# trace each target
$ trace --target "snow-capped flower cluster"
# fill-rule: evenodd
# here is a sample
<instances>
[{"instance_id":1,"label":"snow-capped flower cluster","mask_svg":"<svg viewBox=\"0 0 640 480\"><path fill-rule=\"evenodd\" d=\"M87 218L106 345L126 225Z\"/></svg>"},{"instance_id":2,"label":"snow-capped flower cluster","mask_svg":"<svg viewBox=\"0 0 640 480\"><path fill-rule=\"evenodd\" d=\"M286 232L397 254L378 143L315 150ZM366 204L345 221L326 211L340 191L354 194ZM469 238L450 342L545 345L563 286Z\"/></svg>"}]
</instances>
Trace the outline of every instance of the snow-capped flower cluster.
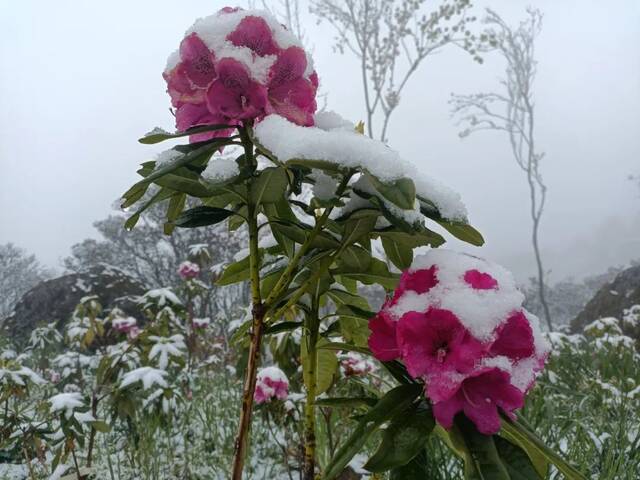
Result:
<instances>
[{"instance_id":1,"label":"snow-capped flower cluster","mask_svg":"<svg viewBox=\"0 0 640 480\"><path fill-rule=\"evenodd\" d=\"M117 332L122 333L129 333L133 328L137 328L137 320L132 317L119 317L121 318L116 318L112 320L112 326Z\"/></svg>"},{"instance_id":2,"label":"snow-capped flower cluster","mask_svg":"<svg viewBox=\"0 0 640 480\"><path fill-rule=\"evenodd\" d=\"M207 328L210 324L211 323L211 319L207 317L203 318L195 318L192 320L193 324L194 329L203 329Z\"/></svg>"},{"instance_id":3,"label":"snow-capped flower cluster","mask_svg":"<svg viewBox=\"0 0 640 480\"><path fill-rule=\"evenodd\" d=\"M188 261L184 261L179 265L178 270L178 275L184 280L188 280L192 279L197 278L200 272L200 268L198 264Z\"/></svg>"},{"instance_id":4,"label":"snow-capped flower cluster","mask_svg":"<svg viewBox=\"0 0 640 480\"><path fill-rule=\"evenodd\" d=\"M256 387L254 397L256 404L266 403L270 401L274 398L281 400L285 400L288 395L289 382L287 377L283 371L273 365L262 369L257 373Z\"/></svg>"},{"instance_id":5,"label":"snow-capped flower cluster","mask_svg":"<svg viewBox=\"0 0 640 480\"><path fill-rule=\"evenodd\" d=\"M270 113L277 113L300 125L312 125L316 104L315 98L318 85L318 78L311 59L304 50L299 40L269 13L261 10L247 10L226 7L215 14L198 20L186 33L178 50L169 57L164 75L175 111L177 129L183 131L196 125L236 125L242 120L259 119ZM216 137L227 137L232 130L222 130L192 135L191 141L201 141Z\"/></svg>"},{"instance_id":6,"label":"snow-capped flower cluster","mask_svg":"<svg viewBox=\"0 0 640 480\"><path fill-rule=\"evenodd\" d=\"M375 356L382 361L401 359L412 377L424 379L427 397L432 401L435 418L444 428L450 428L457 413L462 412L473 421L481 433L494 434L500 429L499 409L508 414L523 406L525 395L532 386L549 353L549 347L540 330L537 318L522 308L523 296L517 289L511 274L499 266L472 256L436 248L425 255L416 258L411 268L403 273L393 297L387 301L380 312L369 323L371 334L368 344Z\"/></svg>"},{"instance_id":7,"label":"snow-capped flower cluster","mask_svg":"<svg viewBox=\"0 0 640 480\"><path fill-rule=\"evenodd\" d=\"M362 376L374 371L376 367L374 363L363 356L355 352L349 352L342 357L340 363L345 376Z\"/></svg>"}]
</instances>

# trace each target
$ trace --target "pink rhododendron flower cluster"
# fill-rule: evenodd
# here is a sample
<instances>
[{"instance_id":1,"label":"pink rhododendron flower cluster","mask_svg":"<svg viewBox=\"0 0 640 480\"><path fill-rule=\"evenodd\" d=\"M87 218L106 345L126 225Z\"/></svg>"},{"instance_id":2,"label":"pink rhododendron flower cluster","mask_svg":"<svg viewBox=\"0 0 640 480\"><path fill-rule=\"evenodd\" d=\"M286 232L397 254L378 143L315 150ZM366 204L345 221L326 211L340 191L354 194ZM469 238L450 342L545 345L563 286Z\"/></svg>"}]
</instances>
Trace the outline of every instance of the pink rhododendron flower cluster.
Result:
<instances>
[{"instance_id":1,"label":"pink rhododendron flower cluster","mask_svg":"<svg viewBox=\"0 0 640 480\"><path fill-rule=\"evenodd\" d=\"M178 270L178 275L184 280L188 280L192 279L197 278L200 272L200 268L198 264L188 261L184 261L179 265Z\"/></svg>"},{"instance_id":2,"label":"pink rhododendron flower cluster","mask_svg":"<svg viewBox=\"0 0 640 480\"><path fill-rule=\"evenodd\" d=\"M484 435L496 433L500 428L499 410L509 415L523 406L525 396L532 386L548 355L549 347L540 330L537 318L522 308L524 297L517 289L511 274L499 266L475 257L442 249L435 249L424 255L416 258L411 268L403 273L396 291L369 324L371 332L368 346L380 361L401 360L413 378L424 379L426 395L431 401L435 418L444 428L451 428L455 415L462 411Z\"/></svg>"},{"instance_id":3,"label":"pink rhododendron flower cluster","mask_svg":"<svg viewBox=\"0 0 640 480\"><path fill-rule=\"evenodd\" d=\"M257 374L257 379L254 397L256 403L259 404L268 402L275 398L281 400L287 399L288 394L289 382L284 372L275 366L272 366L261 369Z\"/></svg>"},{"instance_id":4,"label":"pink rhododendron flower cluster","mask_svg":"<svg viewBox=\"0 0 640 480\"><path fill-rule=\"evenodd\" d=\"M316 109L316 93L319 81L311 60L298 39L266 11L225 7L216 14L200 19L187 31L178 51L170 56L164 75L175 112L177 129L181 132L197 125L236 125L245 120L260 119L269 113L276 113L299 125L308 126L313 125L313 114ZM193 135L190 141L202 141L218 136L229 136L232 129Z\"/></svg>"},{"instance_id":5,"label":"pink rhododendron flower cluster","mask_svg":"<svg viewBox=\"0 0 640 480\"><path fill-rule=\"evenodd\" d=\"M137 328L137 320L132 317L124 317L122 318L116 318L112 320L112 326L117 332L122 333L129 333L132 329Z\"/></svg>"},{"instance_id":6,"label":"pink rhododendron flower cluster","mask_svg":"<svg viewBox=\"0 0 640 480\"><path fill-rule=\"evenodd\" d=\"M375 370L375 364L356 352L348 352L340 361L343 372L345 376L362 376L372 372Z\"/></svg>"},{"instance_id":7,"label":"pink rhododendron flower cluster","mask_svg":"<svg viewBox=\"0 0 640 480\"><path fill-rule=\"evenodd\" d=\"M194 318L192 322L193 322L193 327L196 329L204 329L209 326L210 322L210 318Z\"/></svg>"}]
</instances>

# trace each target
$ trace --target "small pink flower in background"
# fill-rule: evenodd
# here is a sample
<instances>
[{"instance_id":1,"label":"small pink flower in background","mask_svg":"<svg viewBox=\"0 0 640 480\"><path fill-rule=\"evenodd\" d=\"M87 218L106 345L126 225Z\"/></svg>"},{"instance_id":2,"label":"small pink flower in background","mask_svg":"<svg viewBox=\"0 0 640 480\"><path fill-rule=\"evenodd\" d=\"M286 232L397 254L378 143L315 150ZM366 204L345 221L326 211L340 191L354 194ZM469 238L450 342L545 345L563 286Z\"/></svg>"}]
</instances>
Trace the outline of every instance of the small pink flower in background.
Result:
<instances>
[{"instance_id":1,"label":"small pink flower in background","mask_svg":"<svg viewBox=\"0 0 640 480\"><path fill-rule=\"evenodd\" d=\"M201 125L226 125L237 126L241 121L252 120L259 121L268 114L276 113L299 125L310 126L314 123L313 115L317 107L315 98L319 83L317 73L311 68L310 60L299 41L269 14L263 11L247 11L237 8L225 7L216 14L197 21L183 39L177 52L170 57L167 68L163 74L175 113L177 130L182 131ZM233 129L224 129L189 136L192 143L233 135Z\"/></svg>"},{"instance_id":2,"label":"small pink flower in background","mask_svg":"<svg viewBox=\"0 0 640 480\"><path fill-rule=\"evenodd\" d=\"M209 326L210 322L210 318L194 318L192 322L195 329L204 329Z\"/></svg>"},{"instance_id":3,"label":"small pink flower in background","mask_svg":"<svg viewBox=\"0 0 640 480\"><path fill-rule=\"evenodd\" d=\"M135 340L140 334L143 330L136 326L133 326L127 333L127 337L129 341Z\"/></svg>"},{"instance_id":4,"label":"small pink flower in background","mask_svg":"<svg viewBox=\"0 0 640 480\"><path fill-rule=\"evenodd\" d=\"M523 405L525 395L532 386L548 355L549 347L542 337L537 319L522 308L524 297L517 289L512 276L503 268L479 258L442 249L435 249L424 255L416 258L411 268L403 273L393 297L369 323L370 330L369 345L374 356L382 361L397 359L403 362L410 375L425 382L425 394L431 400L436 421L446 428L451 428L455 415L461 411L485 434L495 434L500 428L500 410L510 415Z\"/></svg>"},{"instance_id":5,"label":"small pink flower in background","mask_svg":"<svg viewBox=\"0 0 640 480\"><path fill-rule=\"evenodd\" d=\"M259 404L268 402L274 399L283 400L287 398L288 394L289 383L287 378L283 371L274 366L273 366L260 369L257 374L256 387L254 397L256 403Z\"/></svg>"},{"instance_id":6,"label":"small pink flower in background","mask_svg":"<svg viewBox=\"0 0 640 480\"><path fill-rule=\"evenodd\" d=\"M112 320L112 326L117 332L122 333L129 333L133 328L137 328L137 320L132 317L127 317L125 318L116 318Z\"/></svg>"},{"instance_id":7,"label":"small pink flower in background","mask_svg":"<svg viewBox=\"0 0 640 480\"><path fill-rule=\"evenodd\" d=\"M376 367L373 363L360 354L353 352L348 352L341 360L341 366L345 376L362 376L374 371Z\"/></svg>"},{"instance_id":8,"label":"small pink flower in background","mask_svg":"<svg viewBox=\"0 0 640 480\"><path fill-rule=\"evenodd\" d=\"M184 280L188 280L192 279L197 278L200 272L200 267L196 264L192 262L188 261L184 261L179 265L178 269L178 273L180 277Z\"/></svg>"},{"instance_id":9,"label":"small pink flower in background","mask_svg":"<svg viewBox=\"0 0 640 480\"><path fill-rule=\"evenodd\" d=\"M47 371L47 375L51 383L58 383L61 379L61 375L56 371L49 369Z\"/></svg>"}]
</instances>

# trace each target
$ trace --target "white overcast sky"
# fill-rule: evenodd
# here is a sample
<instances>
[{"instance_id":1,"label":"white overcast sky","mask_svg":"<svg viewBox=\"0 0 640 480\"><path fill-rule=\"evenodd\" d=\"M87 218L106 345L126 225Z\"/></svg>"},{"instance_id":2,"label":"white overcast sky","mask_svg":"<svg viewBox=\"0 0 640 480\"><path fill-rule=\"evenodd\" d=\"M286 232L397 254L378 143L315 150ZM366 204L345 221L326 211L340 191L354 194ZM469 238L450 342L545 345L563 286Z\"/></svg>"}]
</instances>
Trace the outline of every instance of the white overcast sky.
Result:
<instances>
[{"instance_id":1,"label":"white overcast sky","mask_svg":"<svg viewBox=\"0 0 640 480\"><path fill-rule=\"evenodd\" d=\"M218 1L118 0L102 1L0 0L0 243L13 242L38 255L47 265L58 266L72 244L96 235L91 222L106 216L119 195L135 180L136 166L159 150L138 144L135 139L155 126L173 128L162 72L166 59L195 18L212 13L227 3ZM529 3L545 12L543 31L537 45L539 63L536 90L538 144L546 153L542 171L549 188L548 206L541 231L543 252L555 278L596 273L640 256L640 191L626 176L640 172L640 2L636 0L544 0L528 2L517 0L477 0L477 10L490 6L511 22L522 18ZM459 191L467 204L472 222L485 234L487 246L475 251L515 270L521 280L533 270L529 243L530 229L525 179L510 158L506 138L499 133L480 133L461 141L447 111L450 92L467 93L496 88L503 65L497 57L491 57L480 67L461 52L450 48L425 61L404 94L390 130L390 145L432 175ZM356 121L362 118L361 86L354 57L333 53L331 28L307 16L307 31L324 91L328 94L328 108Z\"/></svg>"}]
</instances>

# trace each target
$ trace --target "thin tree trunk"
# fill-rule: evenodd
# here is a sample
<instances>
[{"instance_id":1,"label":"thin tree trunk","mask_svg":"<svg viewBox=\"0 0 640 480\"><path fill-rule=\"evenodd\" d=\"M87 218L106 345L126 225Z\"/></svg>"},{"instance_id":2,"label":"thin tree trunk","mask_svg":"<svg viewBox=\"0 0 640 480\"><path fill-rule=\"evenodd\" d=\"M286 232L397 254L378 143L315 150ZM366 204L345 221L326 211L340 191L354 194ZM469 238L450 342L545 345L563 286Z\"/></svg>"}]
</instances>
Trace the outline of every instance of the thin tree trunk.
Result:
<instances>
[{"instance_id":1,"label":"thin tree trunk","mask_svg":"<svg viewBox=\"0 0 640 480\"><path fill-rule=\"evenodd\" d=\"M316 441L315 433L316 429L315 404L317 385L317 345L319 334L319 326L317 301L314 300L312 311L308 318L305 331L306 333L302 340L307 349L307 362L306 371L308 382L306 385L307 394L305 406L304 423L304 440L305 444L304 453L304 469L303 480L314 480L315 474L315 463Z\"/></svg>"}]
</instances>

